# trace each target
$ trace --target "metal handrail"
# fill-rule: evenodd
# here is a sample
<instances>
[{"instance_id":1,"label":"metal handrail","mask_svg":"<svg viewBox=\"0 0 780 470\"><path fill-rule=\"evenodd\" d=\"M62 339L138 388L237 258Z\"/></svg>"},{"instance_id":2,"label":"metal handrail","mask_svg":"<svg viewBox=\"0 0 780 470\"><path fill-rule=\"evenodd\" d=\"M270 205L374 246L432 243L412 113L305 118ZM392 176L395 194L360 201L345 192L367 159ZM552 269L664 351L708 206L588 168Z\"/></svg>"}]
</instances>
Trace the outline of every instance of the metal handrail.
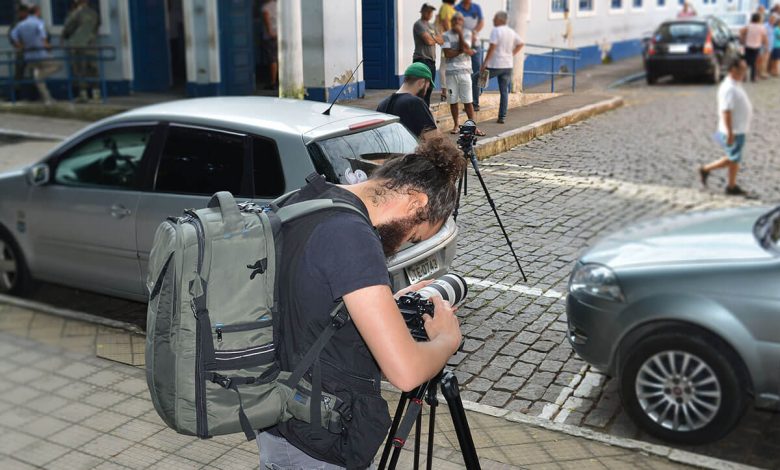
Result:
<instances>
[{"instance_id":1,"label":"metal handrail","mask_svg":"<svg viewBox=\"0 0 780 470\"><path fill-rule=\"evenodd\" d=\"M105 76L104 62L116 60L116 48L112 46L58 47L45 48L13 49L0 49L0 71L5 68L9 74L5 77L0 73L0 85L9 85L11 102L16 103L16 84L35 84L36 80L32 78L15 79L17 67L21 64L25 65L38 62L61 62L64 66L66 74L68 101L73 101L73 81L92 83L99 83L102 101L105 102L107 95L107 87ZM98 77L74 77L71 65L77 60L98 62ZM41 51L45 50L49 53L48 57L37 59L24 59L25 53ZM76 58L72 55L76 52L84 52L84 56Z\"/></svg>"},{"instance_id":2,"label":"metal handrail","mask_svg":"<svg viewBox=\"0 0 780 470\"><path fill-rule=\"evenodd\" d=\"M524 49L532 48L549 50L549 53L530 53L526 52L524 56L550 58L550 71L540 71L528 70L524 68L523 73L533 75L550 76L551 89L551 93L555 93L555 76L572 76L572 92L576 91L576 62L581 59L581 52L577 49L553 46L525 43ZM571 72L567 72L555 71L555 66L556 60L571 61ZM487 50L486 43L489 47L489 40L481 39L483 55ZM557 54L562 51L564 55Z\"/></svg>"}]
</instances>

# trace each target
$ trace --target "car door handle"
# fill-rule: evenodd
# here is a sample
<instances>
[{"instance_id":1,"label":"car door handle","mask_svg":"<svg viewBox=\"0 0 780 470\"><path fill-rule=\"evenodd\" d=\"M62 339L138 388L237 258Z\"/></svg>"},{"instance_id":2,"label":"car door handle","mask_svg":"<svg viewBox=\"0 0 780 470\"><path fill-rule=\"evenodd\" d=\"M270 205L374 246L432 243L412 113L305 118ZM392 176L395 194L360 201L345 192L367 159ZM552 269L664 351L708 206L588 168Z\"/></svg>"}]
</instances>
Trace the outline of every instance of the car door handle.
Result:
<instances>
[{"instance_id":1,"label":"car door handle","mask_svg":"<svg viewBox=\"0 0 780 470\"><path fill-rule=\"evenodd\" d=\"M131 214L131 210L120 204L113 204L110 209L110 213L112 217L119 219L123 218Z\"/></svg>"}]
</instances>

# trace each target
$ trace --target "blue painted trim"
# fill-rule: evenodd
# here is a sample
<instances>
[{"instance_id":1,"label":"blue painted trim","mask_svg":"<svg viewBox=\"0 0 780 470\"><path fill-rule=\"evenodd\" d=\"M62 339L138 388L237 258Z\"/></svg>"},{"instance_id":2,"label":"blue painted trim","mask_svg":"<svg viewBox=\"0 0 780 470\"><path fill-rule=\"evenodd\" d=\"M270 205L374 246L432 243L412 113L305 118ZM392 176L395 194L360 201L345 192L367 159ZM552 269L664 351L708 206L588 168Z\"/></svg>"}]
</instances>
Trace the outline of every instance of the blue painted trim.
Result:
<instances>
[{"instance_id":1,"label":"blue painted trim","mask_svg":"<svg viewBox=\"0 0 780 470\"><path fill-rule=\"evenodd\" d=\"M337 96L343 85L336 85L338 86L326 87L310 87L306 89L305 99L313 101L330 102ZM356 83L350 83L344 90L339 97L339 101L347 99L357 99L365 96L365 81L360 81Z\"/></svg>"},{"instance_id":2,"label":"blue painted trim","mask_svg":"<svg viewBox=\"0 0 780 470\"><path fill-rule=\"evenodd\" d=\"M220 85L217 83L210 83L204 84L191 82L187 82L185 90L186 90L186 97L197 97L220 96Z\"/></svg>"},{"instance_id":3,"label":"blue painted trim","mask_svg":"<svg viewBox=\"0 0 780 470\"><path fill-rule=\"evenodd\" d=\"M551 64L550 53L543 56L533 56L525 58L524 69L523 86L527 88L551 81L549 75L540 75L529 73L534 71L547 72L560 70L561 66L565 66L571 71L573 61L564 59L555 59L555 63ZM621 60L641 54L642 47L640 38L612 43L609 53L610 58L614 61ZM598 45L579 48L580 58L576 63L577 71L595 65L601 64L603 52ZM559 88L556 82L556 90Z\"/></svg>"}]
</instances>

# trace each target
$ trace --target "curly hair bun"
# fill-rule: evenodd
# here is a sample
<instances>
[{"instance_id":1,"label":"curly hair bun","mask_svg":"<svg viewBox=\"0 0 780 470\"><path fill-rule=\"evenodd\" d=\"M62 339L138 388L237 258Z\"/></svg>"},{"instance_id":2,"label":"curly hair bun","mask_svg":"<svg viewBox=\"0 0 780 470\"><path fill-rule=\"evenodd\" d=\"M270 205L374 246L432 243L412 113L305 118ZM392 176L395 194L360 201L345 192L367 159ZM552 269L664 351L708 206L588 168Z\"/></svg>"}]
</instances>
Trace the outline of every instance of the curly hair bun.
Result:
<instances>
[{"instance_id":1,"label":"curly hair bun","mask_svg":"<svg viewBox=\"0 0 780 470\"><path fill-rule=\"evenodd\" d=\"M448 139L440 131L430 131L423 135L415 151L416 154L427 158L440 170L445 173L448 179L454 182L462 175L466 165L466 161L461 151Z\"/></svg>"}]
</instances>

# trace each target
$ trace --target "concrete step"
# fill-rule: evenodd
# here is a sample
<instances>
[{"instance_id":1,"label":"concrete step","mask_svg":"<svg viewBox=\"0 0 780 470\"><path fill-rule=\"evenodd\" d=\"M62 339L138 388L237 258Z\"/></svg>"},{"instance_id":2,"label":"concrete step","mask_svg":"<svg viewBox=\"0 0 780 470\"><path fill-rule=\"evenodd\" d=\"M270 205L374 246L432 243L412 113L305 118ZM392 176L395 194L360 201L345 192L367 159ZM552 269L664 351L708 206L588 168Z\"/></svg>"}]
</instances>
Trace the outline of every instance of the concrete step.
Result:
<instances>
[{"instance_id":1,"label":"concrete step","mask_svg":"<svg viewBox=\"0 0 780 470\"><path fill-rule=\"evenodd\" d=\"M499 108L500 95L496 92L485 92L480 97L480 110L475 113L475 121L480 122L497 120ZM511 109L532 104L556 97L562 95L559 93L510 93L509 98L508 108ZM449 105L445 102L431 103L430 108L440 130L447 131L453 127L453 121ZM460 124L466 121L467 117L462 105L459 105L460 111L458 119ZM432 97L437 96L436 92Z\"/></svg>"}]
</instances>

